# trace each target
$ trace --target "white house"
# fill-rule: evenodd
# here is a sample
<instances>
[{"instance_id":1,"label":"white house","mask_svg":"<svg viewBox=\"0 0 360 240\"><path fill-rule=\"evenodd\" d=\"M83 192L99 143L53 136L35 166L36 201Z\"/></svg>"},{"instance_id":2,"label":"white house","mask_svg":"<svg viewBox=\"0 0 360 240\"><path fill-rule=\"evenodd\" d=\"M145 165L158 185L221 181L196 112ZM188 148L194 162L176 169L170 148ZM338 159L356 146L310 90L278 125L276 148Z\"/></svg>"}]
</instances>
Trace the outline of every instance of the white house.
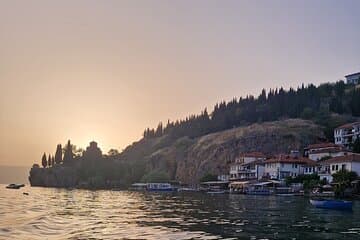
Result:
<instances>
[{"instance_id":1,"label":"white house","mask_svg":"<svg viewBox=\"0 0 360 240\"><path fill-rule=\"evenodd\" d=\"M263 175L264 169L264 165L263 163L266 159L265 155L261 153L257 152L251 152L249 153L244 153L235 159L234 163L230 165L230 180L241 180L256 179L260 179Z\"/></svg>"},{"instance_id":2,"label":"white house","mask_svg":"<svg viewBox=\"0 0 360 240\"><path fill-rule=\"evenodd\" d=\"M312 169L316 166L316 162L307 158L299 157L293 157L289 155L279 155L274 158L266 160L265 163L265 167L264 176L273 179L277 179L282 180L288 177L295 177L301 175L305 173L305 168L311 168L307 173L309 174L316 171L316 168Z\"/></svg>"},{"instance_id":3,"label":"white house","mask_svg":"<svg viewBox=\"0 0 360 240\"><path fill-rule=\"evenodd\" d=\"M346 83L349 84L356 84L360 83L360 72L351 74L345 76L346 80Z\"/></svg>"},{"instance_id":4,"label":"white house","mask_svg":"<svg viewBox=\"0 0 360 240\"><path fill-rule=\"evenodd\" d=\"M322 161L318 162L321 166L321 171L319 171L319 175L321 179L325 178L328 182L332 182L332 175L340 170L345 169L349 171L353 171L357 173L360 177L360 154L350 153L349 154L344 156L336 157Z\"/></svg>"},{"instance_id":5,"label":"white house","mask_svg":"<svg viewBox=\"0 0 360 240\"><path fill-rule=\"evenodd\" d=\"M339 145L332 143L328 142L326 143L312 144L305 148L304 151L305 156L312 160L317 161L318 161L325 157L335 157L342 156L346 155L349 151L343 147Z\"/></svg>"},{"instance_id":6,"label":"white house","mask_svg":"<svg viewBox=\"0 0 360 240\"><path fill-rule=\"evenodd\" d=\"M355 123L351 123L343 125L338 127L334 130L334 134L335 144L340 145L346 146L347 147L357 139L360 135L360 122L353 122Z\"/></svg>"}]
</instances>

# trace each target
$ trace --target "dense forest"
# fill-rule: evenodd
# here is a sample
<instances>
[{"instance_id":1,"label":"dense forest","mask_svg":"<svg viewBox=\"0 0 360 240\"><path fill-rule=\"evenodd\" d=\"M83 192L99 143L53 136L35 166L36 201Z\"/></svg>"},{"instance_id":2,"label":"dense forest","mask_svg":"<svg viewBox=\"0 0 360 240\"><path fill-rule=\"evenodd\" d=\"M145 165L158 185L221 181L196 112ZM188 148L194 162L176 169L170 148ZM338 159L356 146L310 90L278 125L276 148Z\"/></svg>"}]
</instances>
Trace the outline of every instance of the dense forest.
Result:
<instances>
[{"instance_id":1,"label":"dense forest","mask_svg":"<svg viewBox=\"0 0 360 240\"><path fill-rule=\"evenodd\" d=\"M209 114L206 109L198 115L192 115L183 120L172 121L168 121L165 126L161 123L154 129L147 128L144 132L144 138L149 138L158 137L164 135L169 135L175 138L186 136L193 138L207 134L236 127L268 121L272 121L287 118L299 118L311 120L324 127L326 137L331 141L333 140L333 128L345 122L355 120L351 117L360 117L360 89L353 84L345 84L343 80L335 83L328 83L322 84L318 87L312 84L294 89L285 90L282 88L270 89L267 93L264 88L260 95L256 97L249 95L245 97L235 98L228 102L223 101L215 105L213 111Z\"/></svg>"}]
</instances>

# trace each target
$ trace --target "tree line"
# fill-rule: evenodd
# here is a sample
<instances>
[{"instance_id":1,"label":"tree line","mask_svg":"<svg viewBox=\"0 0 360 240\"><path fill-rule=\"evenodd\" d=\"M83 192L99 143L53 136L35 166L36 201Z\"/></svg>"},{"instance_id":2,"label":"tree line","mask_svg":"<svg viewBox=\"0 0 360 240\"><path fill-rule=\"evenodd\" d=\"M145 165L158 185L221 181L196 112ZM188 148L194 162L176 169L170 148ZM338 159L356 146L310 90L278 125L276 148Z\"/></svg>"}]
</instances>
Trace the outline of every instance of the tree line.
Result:
<instances>
[{"instance_id":1,"label":"tree line","mask_svg":"<svg viewBox=\"0 0 360 240\"><path fill-rule=\"evenodd\" d=\"M46 153L43 154L41 161L43 168L50 167L57 165L64 164L69 164L73 163L75 156L77 156L78 155L74 154L74 149L76 152L76 146L72 144L71 143L69 139L68 141L64 148L63 149L61 144L57 144L55 155L52 155L48 154L48 158Z\"/></svg>"},{"instance_id":2,"label":"tree line","mask_svg":"<svg viewBox=\"0 0 360 240\"><path fill-rule=\"evenodd\" d=\"M329 121L332 114L348 115L355 117L360 117L360 90L354 84L345 84L343 80L335 83L327 83L317 86L310 84L306 86L302 85L296 89L291 88L288 90L281 88L271 89L267 92L264 88L258 98L251 95L245 97L235 98L227 102L223 101L215 105L213 111L209 114L206 108L199 115L192 115L181 120L172 121L168 121L165 126L160 122L158 126L152 129L148 128L144 130L143 137L147 138L159 137L165 135L169 135L176 138L186 136L193 138L201 136L206 134L246 125L268 121L273 121L285 118L299 118L312 120L328 129L325 129L325 134L331 141L333 137L333 127Z\"/></svg>"}]
</instances>

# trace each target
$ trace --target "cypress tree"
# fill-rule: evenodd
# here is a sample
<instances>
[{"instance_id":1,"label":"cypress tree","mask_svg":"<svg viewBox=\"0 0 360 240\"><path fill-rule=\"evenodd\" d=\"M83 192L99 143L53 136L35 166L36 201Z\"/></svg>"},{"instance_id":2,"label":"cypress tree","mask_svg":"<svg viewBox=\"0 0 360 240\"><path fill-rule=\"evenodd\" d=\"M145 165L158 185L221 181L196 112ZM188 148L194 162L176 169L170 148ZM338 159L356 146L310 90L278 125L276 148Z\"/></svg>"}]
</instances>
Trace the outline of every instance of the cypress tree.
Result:
<instances>
[{"instance_id":1,"label":"cypress tree","mask_svg":"<svg viewBox=\"0 0 360 240\"><path fill-rule=\"evenodd\" d=\"M74 155L72 151L72 146L70 140L68 140L68 142L66 146L65 145L64 158L63 160L64 164L71 164L73 161L73 157Z\"/></svg>"},{"instance_id":2,"label":"cypress tree","mask_svg":"<svg viewBox=\"0 0 360 240\"><path fill-rule=\"evenodd\" d=\"M55 155L55 163L57 164L61 164L62 160L62 148L61 144L58 144L57 147Z\"/></svg>"},{"instance_id":3,"label":"cypress tree","mask_svg":"<svg viewBox=\"0 0 360 240\"><path fill-rule=\"evenodd\" d=\"M52 162L50 154L48 156L48 167L51 167L52 166Z\"/></svg>"},{"instance_id":4,"label":"cypress tree","mask_svg":"<svg viewBox=\"0 0 360 240\"><path fill-rule=\"evenodd\" d=\"M42 164L43 168L46 168L47 166L47 158L45 152L42 157Z\"/></svg>"}]
</instances>

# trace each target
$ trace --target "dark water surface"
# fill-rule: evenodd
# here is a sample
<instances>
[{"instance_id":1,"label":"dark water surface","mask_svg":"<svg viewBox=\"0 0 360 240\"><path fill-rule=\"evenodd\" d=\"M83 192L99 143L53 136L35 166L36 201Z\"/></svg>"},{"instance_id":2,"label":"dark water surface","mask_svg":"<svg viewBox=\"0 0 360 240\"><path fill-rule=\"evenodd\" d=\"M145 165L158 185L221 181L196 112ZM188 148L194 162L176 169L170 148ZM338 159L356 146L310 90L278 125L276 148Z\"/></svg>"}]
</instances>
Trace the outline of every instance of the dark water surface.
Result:
<instances>
[{"instance_id":1,"label":"dark water surface","mask_svg":"<svg viewBox=\"0 0 360 240\"><path fill-rule=\"evenodd\" d=\"M308 199L301 197L258 196L234 195L220 195L212 196L198 193L174 194L146 193L122 191L92 191L26 187L19 190L13 190L5 189L5 185L0 185L0 239L346 239L360 239L360 202L355 202L353 212L346 212L315 209L308 203ZM28 192L29 196L22 193Z\"/></svg>"}]
</instances>

